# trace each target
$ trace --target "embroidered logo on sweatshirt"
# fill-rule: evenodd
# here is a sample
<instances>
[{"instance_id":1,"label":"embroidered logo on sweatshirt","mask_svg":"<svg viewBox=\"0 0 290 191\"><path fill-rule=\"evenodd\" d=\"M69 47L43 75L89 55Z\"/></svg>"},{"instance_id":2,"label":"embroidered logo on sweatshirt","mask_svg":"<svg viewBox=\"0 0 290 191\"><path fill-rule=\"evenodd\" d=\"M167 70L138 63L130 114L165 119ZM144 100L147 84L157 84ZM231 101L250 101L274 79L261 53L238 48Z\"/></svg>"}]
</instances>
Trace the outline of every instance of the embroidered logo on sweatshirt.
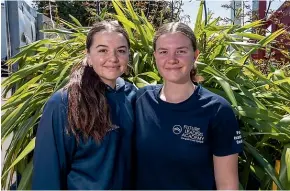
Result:
<instances>
[{"instance_id":1,"label":"embroidered logo on sweatshirt","mask_svg":"<svg viewBox=\"0 0 290 191\"><path fill-rule=\"evenodd\" d=\"M198 143L204 143L204 136L202 132L199 130L201 129L196 127L185 125L183 127L180 125L174 125L173 128L173 133L177 135L181 134L181 139L191 141Z\"/></svg>"}]
</instances>

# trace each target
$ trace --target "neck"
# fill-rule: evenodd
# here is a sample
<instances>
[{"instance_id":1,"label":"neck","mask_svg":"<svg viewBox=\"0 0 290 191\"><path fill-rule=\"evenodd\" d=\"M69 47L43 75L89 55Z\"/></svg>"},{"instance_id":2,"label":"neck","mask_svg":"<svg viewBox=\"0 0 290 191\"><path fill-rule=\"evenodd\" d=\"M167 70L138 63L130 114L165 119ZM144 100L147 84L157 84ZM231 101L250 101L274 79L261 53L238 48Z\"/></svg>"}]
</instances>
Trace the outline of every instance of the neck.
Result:
<instances>
[{"instance_id":1,"label":"neck","mask_svg":"<svg viewBox=\"0 0 290 191\"><path fill-rule=\"evenodd\" d=\"M115 89L116 85L116 80L112 81L113 80L108 80L102 79L102 80L105 84L109 86L113 89Z\"/></svg>"},{"instance_id":2,"label":"neck","mask_svg":"<svg viewBox=\"0 0 290 191\"><path fill-rule=\"evenodd\" d=\"M190 81L187 82L183 84L178 84L169 82L165 82L160 94L160 99L162 99L164 101L171 103L179 103L184 101L188 99L193 93L196 88L196 86Z\"/></svg>"}]
</instances>

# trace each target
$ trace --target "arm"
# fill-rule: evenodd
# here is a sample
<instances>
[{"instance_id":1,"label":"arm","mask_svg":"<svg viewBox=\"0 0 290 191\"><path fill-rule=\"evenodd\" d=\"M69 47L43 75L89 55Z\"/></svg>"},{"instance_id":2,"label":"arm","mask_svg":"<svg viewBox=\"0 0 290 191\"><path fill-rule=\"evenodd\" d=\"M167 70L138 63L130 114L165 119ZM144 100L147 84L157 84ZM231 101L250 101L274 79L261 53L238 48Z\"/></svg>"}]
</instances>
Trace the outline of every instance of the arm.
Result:
<instances>
[{"instance_id":1,"label":"arm","mask_svg":"<svg viewBox=\"0 0 290 191\"><path fill-rule=\"evenodd\" d=\"M37 131L36 142L33 159L33 164L32 189L37 190L51 190L58 189L56 190L64 189L66 184L63 173L65 169L65 156L63 136L64 121L65 113L63 105L56 100L50 99L46 105L43 112Z\"/></svg>"},{"instance_id":2,"label":"arm","mask_svg":"<svg viewBox=\"0 0 290 191\"><path fill-rule=\"evenodd\" d=\"M212 123L212 127L211 131L212 135L213 162L214 166L214 172L216 184L217 189L222 190L232 190L239 189L238 168L238 153L242 151L242 138L238 123L236 119L235 115L231 107L228 103L221 100L221 104L219 108L216 113L215 117Z\"/></svg>"},{"instance_id":3,"label":"arm","mask_svg":"<svg viewBox=\"0 0 290 191\"><path fill-rule=\"evenodd\" d=\"M213 156L214 166L214 172L215 176L216 186L218 190L237 190L239 189L238 170L238 154L231 154L233 155L223 156L221 157L217 156Z\"/></svg>"}]
</instances>

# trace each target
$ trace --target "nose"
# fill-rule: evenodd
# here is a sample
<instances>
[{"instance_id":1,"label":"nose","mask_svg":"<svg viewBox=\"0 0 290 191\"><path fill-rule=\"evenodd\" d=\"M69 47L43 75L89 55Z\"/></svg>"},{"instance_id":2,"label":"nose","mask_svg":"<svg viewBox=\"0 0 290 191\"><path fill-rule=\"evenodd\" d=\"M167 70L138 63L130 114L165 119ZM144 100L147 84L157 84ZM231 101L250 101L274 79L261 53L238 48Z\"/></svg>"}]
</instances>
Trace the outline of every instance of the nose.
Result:
<instances>
[{"instance_id":1,"label":"nose","mask_svg":"<svg viewBox=\"0 0 290 191\"><path fill-rule=\"evenodd\" d=\"M175 52L172 52L168 54L168 63L173 64L177 64L178 62L178 58L177 60Z\"/></svg>"},{"instance_id":2,"label":"nose","mask_svg":"<svg viewBox=\"0 0 290 191\"><path fill-rule=\"evenodd\" d=\"M115 63L119 61L118 58L116 51L112 51L110 55L109 54L109 59L110 61Z\"/></svg>"}]
</instances>

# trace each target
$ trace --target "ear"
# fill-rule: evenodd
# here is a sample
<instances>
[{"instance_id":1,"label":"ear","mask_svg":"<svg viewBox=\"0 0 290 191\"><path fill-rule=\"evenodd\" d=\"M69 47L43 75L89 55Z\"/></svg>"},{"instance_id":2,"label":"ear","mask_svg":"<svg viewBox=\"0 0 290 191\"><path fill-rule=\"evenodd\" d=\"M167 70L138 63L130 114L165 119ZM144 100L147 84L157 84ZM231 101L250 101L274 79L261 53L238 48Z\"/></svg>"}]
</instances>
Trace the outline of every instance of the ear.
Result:
<instances>
[{"instance_id":1,"label":"ear","mask_svg":"<svg viewBox=\"0 0 290 191\"><path fill-rule=\"evenodd\" d=\"M87 60L90 60L90 54L88 50L86 48L85 52Z\"/></svg>"},{"instance_id":2,"label":"ear","mask_svg":"<svg viewBox=\"0 0 290 191\"><path fill-rule=\"evenodd\" d=\"M155 60L156 58L156 51L154 51L153 53Z\"/></svg>"},{"instance_id":3,"label":"ear","mask_svg":"<svg viewBox=\"0 0 290 191\"><path fill-rule=\"evenodd\" d=\"M87 59L89 55L89 51L86 49L85 48L85 52Z\"/></svg>"},{"instance_id":4,"label":"ear","mask_svg":"<svg viewBox=\"0 0 290 191\"><path fill-rule=\"evenodd\" d=\"M197 49L194 53L194 60L196 61L198 58L200 51Z\"/></svg>"},{"instance_id":5,"label":"ear","mask_svg":"<svg viewBox=\"0 0 290 191\"><path fill-rule=\"evenodd\" d=\"M90 55L87 49L85 50L86 56L85 57L87 64L91 67L92 67Z\"/></svg>"}]
</instances>

